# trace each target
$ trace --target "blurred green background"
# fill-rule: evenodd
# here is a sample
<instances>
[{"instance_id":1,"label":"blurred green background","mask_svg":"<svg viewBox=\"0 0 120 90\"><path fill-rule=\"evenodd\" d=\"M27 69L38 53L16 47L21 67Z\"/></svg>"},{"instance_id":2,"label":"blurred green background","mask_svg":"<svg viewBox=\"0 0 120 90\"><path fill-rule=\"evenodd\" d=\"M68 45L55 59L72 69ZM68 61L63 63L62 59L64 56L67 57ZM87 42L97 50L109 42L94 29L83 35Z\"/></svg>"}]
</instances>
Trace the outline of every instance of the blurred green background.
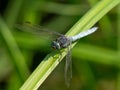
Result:
<instances>
[{"instance_id":1,"label":"blurred green background","mask_svg":"<svg viewBox=\"0 0 120 90\"><path fill-rule=\"evenodd\" d=\"M0 32L0 90L18 90L28 77L35 69L48 53L52 52L50 44L53 39L52 37L44 36L40 35L38 36L20 31L15 28L15 24L19 23L30 22L33 24L37 24L54 31L64 34L92 7L100 0L0 0L0 23L2 28ZM71 86L68 88L66 87L64 79L64 70L65 60L62 61L39 88L39 90L78 90L120 90L120 46L120 10L118 6L114 8L106 15L95 25L99 27L99 30L93 34L79 40L77 45L72 49L72 63L73 77L71 82Z\"/></svg>"}]
</instances>

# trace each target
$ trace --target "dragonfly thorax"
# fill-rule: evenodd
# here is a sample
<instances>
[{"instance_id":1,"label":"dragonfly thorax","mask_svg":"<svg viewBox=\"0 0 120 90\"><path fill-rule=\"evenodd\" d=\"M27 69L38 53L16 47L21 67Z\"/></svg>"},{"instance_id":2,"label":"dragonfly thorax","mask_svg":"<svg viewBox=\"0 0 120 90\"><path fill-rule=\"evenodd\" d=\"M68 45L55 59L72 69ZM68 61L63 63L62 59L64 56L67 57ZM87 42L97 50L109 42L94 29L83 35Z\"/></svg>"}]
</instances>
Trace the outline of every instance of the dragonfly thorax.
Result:
<instances>
[{"instance_id":1,"label":"dragonfly thorax","mask_svg":"<svg viewBox=\"0 0 120 90\"><path fill-rule=\"evenodd\" d=\"M56 40L52 42L52 48L56 49L60 49L65 48L69 45L70 45L70 40L64 36L62 36L56 39Z\"/></svg>"}]
</instances>

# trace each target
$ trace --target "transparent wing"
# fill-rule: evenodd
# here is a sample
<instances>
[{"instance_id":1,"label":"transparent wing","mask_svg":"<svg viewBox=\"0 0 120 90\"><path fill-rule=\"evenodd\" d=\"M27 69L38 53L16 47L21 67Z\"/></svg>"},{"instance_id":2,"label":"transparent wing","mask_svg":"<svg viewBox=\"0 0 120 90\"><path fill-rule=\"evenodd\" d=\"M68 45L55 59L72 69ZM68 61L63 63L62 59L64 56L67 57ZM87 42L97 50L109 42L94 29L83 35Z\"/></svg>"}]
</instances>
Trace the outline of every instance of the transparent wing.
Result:
<instances>
[{"instance_id":1,"label":"transparent wing","mask_svg":"<svg viewBox=\"0 0 120 90\"><path fill-rule=\"evenodd\" d=\"M72 67L71 54L71 41L70 44L67 48L67 50L68 48L66 57L65 70L65 82L68 88L70 85L70 84L72 77Z\"/></svg>"},{"instance_id":2,"label":"transparent wing","mask_svg":"<svg viewBox=\"0 0 120 90\"><path fill-rule=\"evenodd\" d=\"M30 24L31 23L25 23L23 24L16 24L15 26L16 28L25 32L28 32L34 34L42 34L40 33L45 34L47 33L48 34L53 34L58 36L62 36L64 35L57 32L44 28L42 26Z\"/></svg>"}]
</instances>

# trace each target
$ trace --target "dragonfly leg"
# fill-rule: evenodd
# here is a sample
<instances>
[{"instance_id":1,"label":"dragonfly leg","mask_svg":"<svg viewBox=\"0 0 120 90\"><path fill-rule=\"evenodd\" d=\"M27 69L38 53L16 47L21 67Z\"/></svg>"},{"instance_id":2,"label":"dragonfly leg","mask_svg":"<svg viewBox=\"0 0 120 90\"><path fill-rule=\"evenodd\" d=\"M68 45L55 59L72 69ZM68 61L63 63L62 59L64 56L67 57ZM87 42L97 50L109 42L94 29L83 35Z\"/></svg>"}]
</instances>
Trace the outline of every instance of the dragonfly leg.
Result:
<instances>
[{"instance_id":1,"label":"dragonfly leg","mask_svg":"<svg viewBox=\"0 0 120 90\"><path fill-rule=\"evenodd\" d=\"M60 62L61 57L62 59L62 54L61 50L58 50L60 55L58 62L59 61Z\"/></svg>"}]
</instances>

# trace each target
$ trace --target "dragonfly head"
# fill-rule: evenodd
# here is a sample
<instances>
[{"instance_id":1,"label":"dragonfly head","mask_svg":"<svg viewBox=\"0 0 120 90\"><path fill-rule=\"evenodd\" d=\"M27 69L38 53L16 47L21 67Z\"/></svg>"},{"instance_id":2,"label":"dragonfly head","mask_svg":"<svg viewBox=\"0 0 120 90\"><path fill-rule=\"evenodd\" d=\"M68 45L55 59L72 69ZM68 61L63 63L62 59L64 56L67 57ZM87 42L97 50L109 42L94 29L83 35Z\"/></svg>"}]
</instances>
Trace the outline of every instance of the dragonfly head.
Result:
<instances>
[{"instance_id":1,"label":"dragonfly head","mask_svg":"<svg viewBox=\"0 0 120 90\"><path fill-rule=\"evenodd\" d=\"M60 46L60 45L57 41L53 41L52 44L52 48L55 49L61 49Z\"/></svg>"}]
</instances>

